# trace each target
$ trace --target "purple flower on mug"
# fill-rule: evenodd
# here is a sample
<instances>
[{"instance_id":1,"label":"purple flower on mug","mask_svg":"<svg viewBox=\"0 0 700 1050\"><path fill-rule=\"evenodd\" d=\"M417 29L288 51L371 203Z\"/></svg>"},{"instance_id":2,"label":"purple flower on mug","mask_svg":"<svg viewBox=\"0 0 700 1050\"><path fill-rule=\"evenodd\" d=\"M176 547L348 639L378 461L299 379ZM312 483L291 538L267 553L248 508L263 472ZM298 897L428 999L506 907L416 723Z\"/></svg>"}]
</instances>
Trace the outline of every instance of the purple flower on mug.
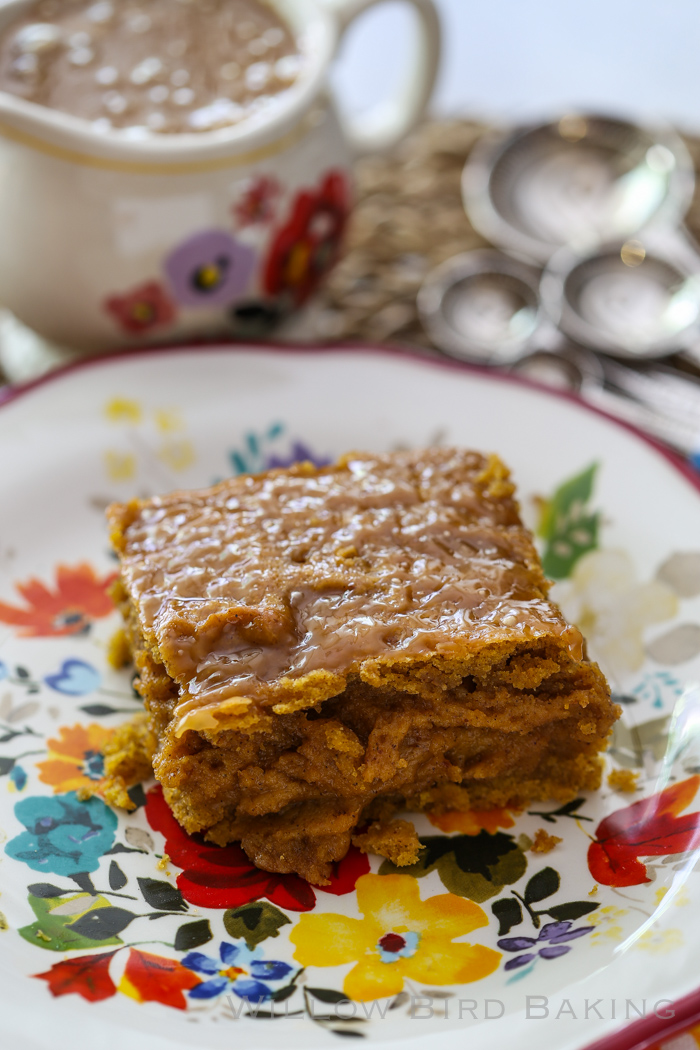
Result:
<instances>
[{"instance_id":1,"label":"purple flower on mug","mask_svg":"<svg viewBox=\"0 0 700 1050\"><path fill-rule=\"evenodd\" d=\"M256 253L252 248L242 243L223 230L207 230L194 235L175 248L165 260L164 270L174 296L179 303L189 306L226 305L231 303L246 290L254 268Z\"/></svg>"}]
</instances>

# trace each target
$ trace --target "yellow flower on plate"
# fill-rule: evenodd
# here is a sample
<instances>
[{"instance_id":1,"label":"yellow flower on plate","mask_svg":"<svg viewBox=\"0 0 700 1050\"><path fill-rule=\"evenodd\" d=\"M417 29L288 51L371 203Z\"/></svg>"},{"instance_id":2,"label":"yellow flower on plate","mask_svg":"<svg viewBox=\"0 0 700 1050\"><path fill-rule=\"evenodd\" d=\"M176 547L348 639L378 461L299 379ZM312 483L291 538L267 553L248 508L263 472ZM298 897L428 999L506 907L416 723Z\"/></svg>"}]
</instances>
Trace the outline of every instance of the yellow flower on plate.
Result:
<instances>
[{"instance_id":1,"label":"yellow flower on plate","mask_svg":"<svg viewBox=\"0 0 700 1050\"><path fill-rule=\"evenodd\" d=\"M675 928L663 930L651 928L639 937L634 944L635 948L657 954L666 954L684 945L683 935L680 930Z\"/></svg>"},{"instance_id":2,"label":"yellow flower on plate","mask_svg":"<svg viewBox=\"0 0 700 1050\"><path fill-rule=\"evenodd\" d=\"M175 408L163 408L155 411L154 415L154 419L157 429L164 433L171 433L185 429L180 410Z\"/></svg>"},{"instance_id":3,"label":"yellow flower on plate","mask_svg":"<svg viewBox=\"0 0 700 1050\"><path fill-rule=\"evenodd\" d=\"M140 422L141 418L141 408L139 402L134 400L121 397L115 397L108 401L104 408L105 415L110 422L121 423L129 423L136 424Z\"/></svg>"},{"instance_id":4,"label":"yellow flower on plate","mask_svg":"<svg viewBox=\"0 0 700 1050\"><path fill-rule=\"evenodd\" d=\"M158 457L168 466L173 470L178 471L186 469L193 464L196 458L194 448L190 442L186 440L180 441L170 441L163 444L158 452Z\"/></svg>"},{"instance_id":5,"label":"yellow flower on plate","mask_svg":"<svg viewBox=\"0 0 700 1050\"><path fill-rule=\"evenodd\" d=\"M289 939L297 947L293 957L304 966L336 966L354 962L355 966L345 978L343 989L348 998L363 1001L394 995L402 990L405 977L427 985L463 984L479 980L491 974L499 964L501 953L487 947L453 940L488 924L487 916L476 903L452 894L442 894L421 901L417 880L413 876L365 874L356 883L357 906L365 918L357 919L338 914L302 914Z\"/></svg>"},{"instance_id":6,"label":"yellow flower on plate","mask_svg":"<svg viewBox=\"0 0 700 1050\"><path fill-rule=\"evenodd\" d=\"M586 917L586 922L597 928L591 935L591 942L609 941L616 942L622 941L624 936L624 929L620 920L629 914L628 909L623 909L610 905L598 909Z\"/></svg>"},{"instance_id":7,"label":"yellow flower on plate","mask_svg":"<svg viewBox=\"0 0 700 1050\"><path fill-rule=\"evenodd\" d=\"M691 903L685 886L681 884L673 894L671 899L673 904L677 907L681 907ZM663 887L656 890L654 895L655 903L658 906L667 895L669 891L669 887Z\"/></svg>"},{"instance_id":8,"label":"yellow flower on plate","mask_svg":"<svg viewBox=\"0 0 700 1050\"><path fill-rule=\"evenodd\" d=\"M113 450L109 450L104 453L104 459L106 471L109 478L114 481L120 481L129 480L133 478L136 472L136 459L134 455L130 453L121 453Z\"/></svg>"}]
</instances>

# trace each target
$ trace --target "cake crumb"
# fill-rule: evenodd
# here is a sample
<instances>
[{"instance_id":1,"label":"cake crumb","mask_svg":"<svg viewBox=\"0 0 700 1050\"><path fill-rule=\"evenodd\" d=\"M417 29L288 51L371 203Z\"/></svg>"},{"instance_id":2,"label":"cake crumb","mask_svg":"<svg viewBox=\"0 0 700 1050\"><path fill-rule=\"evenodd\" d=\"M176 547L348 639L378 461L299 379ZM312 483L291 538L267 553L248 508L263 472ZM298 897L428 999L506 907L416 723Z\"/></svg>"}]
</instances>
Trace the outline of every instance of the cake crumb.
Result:
<instances>
[{"instance_id":1,"label":"cake crumb","mask_svg":"<svg viewBox=\"0 0 700 1050\"><path fill-rule=\"evenodd\" d=\"M388 823L374 822L365 832L353 837L352 842L364 853L372 853L385 857L398 867L410 865L416 862L423 847L412 824L404 820L395 820Z\"/></svg>"},{"instance_id":2,"label":"cake crumb","mask_svg":"<svg viewBox=\"0 0 700 1050\"><path fill-rule=\"evenodd\" d=\"M96 782L94 786L89 786L85 785L80 787L76 790L76 795L79 801L84 802L92 798L96 791L98 785Z\"/></svg>"},{"instance_id":3,"label":"cake crumb","mask_svg":"<svg viewBox=\"0 0 700 1050\"><path fill-rule=\"evenodd\" d=\"M548 833L548 832L541 828L536 831L531 847L531 851L535 853L550 853L562 840L562 838Z\"/></svg>"},{"instance_id":4,"label":"cake crumb","mask_svg":"<svg viewBox=\"0 0 700 1050\"><path fill-rule=\"evenodd\" d=\"M135 717L117 728L103 748L106 775L100 786L100 792L106 801L115 806L130 811L137 807L128 794L128 787L152 776L152 758L156 744L147 714L139 712Z\"/></svg>"},{"instance_id":5,"label":"cake crumb","mask_svg":"<svg viewBox=\"0 0 700 1050\"><path fill-rule=\"evenodd\" d=\"M47 935L43 930L39 929L36 932L36 937L40 939L45 942L50 943L52 939L49 935Z\"/></svg>"},{"instance_id":6,"label":"cake crumb","mask_svg":"<svg viewBox=\"0 0 700 1050\"><path fill-rule=\"evenodd\" d=\"M588 892L588 895L592 897L597 896L598 892L598 884L595 884L592 889Z\"/></svg>"},{"instance_id":7,"label":"cake crumb","mask_svg":"<svg viewBox=\"0 0 700 1050\"><path fill-rule=\"evenodd\" d=\"M132 657L131 648L124 628L120 627L111 637L107 646L107 660L110 666L115 670L119 670L131 663Z\"/></svg>"},{"instance_id":8,"label":"cake crumb","mask_svg":"<svg viewBox=\"0 0 700 1050\"><path fill-rule=\"evenodd\" d=\"M607 777L607 784L614 790L626 793L632 793L638 790L638 774L630 770L625 769L623 770L612 770Z\"/></svg>"},{"instance_id":9,"label":"cake crumb","mask_svg":"<svg viewBox=\"0 0 700 1050\"><path fill-rule=\"evenodd\" d=\"M9 929L9 924L5 915L3 912L0 912L0 931L4 931Z\"/></svg>"},{"instance_id":10,"label":"cake crumb","mask_svg":"<svg viewBox=\"0 0 700 1050\"><path fill-rule=\"evenodd\" d=\"M126 784L122 777L118 776L111 776L103 783L101 792L103 799L113 806L128 811L132 811L137 807L129 795Z\"/></svg>"},{"instance_id":11,"label":"cake crumb","mask_svg":"<svg viewBox=\"0 0 700 1050\"><path fill-rule=\"evenodd\" d=\"M170 863L171 859L167 853L164 853L158 861L156 865L157 869L162 871L166 871Z\"/></svg>"}]
</instances>

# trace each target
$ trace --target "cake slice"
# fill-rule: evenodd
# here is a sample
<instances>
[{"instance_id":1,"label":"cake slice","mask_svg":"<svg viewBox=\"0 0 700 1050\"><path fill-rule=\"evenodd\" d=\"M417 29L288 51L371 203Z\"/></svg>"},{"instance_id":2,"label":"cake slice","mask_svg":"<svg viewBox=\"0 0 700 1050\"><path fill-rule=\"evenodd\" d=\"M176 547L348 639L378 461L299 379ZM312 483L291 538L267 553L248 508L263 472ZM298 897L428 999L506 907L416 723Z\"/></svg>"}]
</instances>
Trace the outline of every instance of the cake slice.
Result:
<instances>
[{"instance_id":1,"label":"cake slice","mask_svg":"<svg viewBox=\"0 0 700 1050\"><path fill-rule=\"evenodd\" d=\"M327 882L332 862L345 856L355 829L373 821L386 822L396 810L516 808L533 799L566 799L600 784L600 753L618 712L599 667L587 660L583 638L551 601L532 537L520 521L508 470L497 457L452 448L384 454L352 453L327 468L303 463L284 469L233 478L210 488L110 506L111 539L122 563L116 594L157 744L153 765L169 805L183 827L221 845L238 840L252 861L267 871L298 873L316 884Z\"/></svg>"}]
</instances>

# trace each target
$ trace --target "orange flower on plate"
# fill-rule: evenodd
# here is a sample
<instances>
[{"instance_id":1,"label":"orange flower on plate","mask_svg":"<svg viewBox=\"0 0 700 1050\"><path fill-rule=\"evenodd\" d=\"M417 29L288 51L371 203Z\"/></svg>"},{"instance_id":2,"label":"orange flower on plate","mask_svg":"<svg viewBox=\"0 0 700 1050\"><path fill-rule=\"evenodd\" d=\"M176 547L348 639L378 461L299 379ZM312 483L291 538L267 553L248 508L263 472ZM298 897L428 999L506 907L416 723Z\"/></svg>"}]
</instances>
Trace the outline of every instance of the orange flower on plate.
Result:
<instances>
[{"instance_id":1,"label":"orange flower on plate","mask_svg":"<svg viewBox=\"0 0 700 1050\"><path fill-rule=\"evenodd\" d=\"M15 584L16 589L26 603L25 607L11 605L0 601L0 622L19 628L20 635L38 637L61 636L87 633L94 620L108 615L115 609L107 590L116 577L116 572L99 577L88 563L81 563L72 567L60 564L56 570L56 584L54 590L36 578Z\"/></svg>"},{"instance_id":2,"label":"orange flower on plate","mask_svg":"<svg viewBox=\"0 0 700 1050\"><path fill-rule=\"evenodd\" d=\"M289 939L297 947L293 957L304 966L335 966L355 962L345 979L342 991L351 999L363 1001L395 995L401 991L405 977L430 986L469 983L486 977L497 968L502 954L484 946L452 941L489 923L482 908L471 901L452 894L441 894L421 901L417 880L413 876L365 874L356 883L357 905L364 918L358 919L339 914L302 914Z\"/></svg>"},{"instance_id":3,"label":"orange flower on plate","mask_svg":"<svg viewBox=\"0 0 700 1050\"><path fill-rule=\"evenodd\" d=\"M428 817L431 823L445 833L449 833L457 831L467 835L478 835L482 830L486 830L489 834L493 834L500 828L510 828L514 826L513 816L507 809L501 808L482 811L478 810L460 811L452 810L439 814L428 813Z\"/></svg>"},{"instance_id":4,"label":"orange flower on plate","mask_svg":"<svg viewBox=\"0 0 700 1050\"><path fill-rule=\"evenodd\" d=\"M201 978L184 966L177 960L152 954L132 947L129 952L129 957L117 990L139 1002L158 1002L177 1009L186 1009L187 1004L184 993L201 983Z\"/></svg>"},{"instance_id":5,"label":"orange flower on plate","mask_svg":"<svg viewBox=\"0 0 700 1050\"><path fill-rule=\"evenodd\" d=\"M79 725L59 728L59 738L48 739L48 759L37 764L40 782L53 786L55 793L91 788L100 783L104 776L104 764L101 750L113 732L94 723L87 726Z\"/></svg>"}]
</instances>

